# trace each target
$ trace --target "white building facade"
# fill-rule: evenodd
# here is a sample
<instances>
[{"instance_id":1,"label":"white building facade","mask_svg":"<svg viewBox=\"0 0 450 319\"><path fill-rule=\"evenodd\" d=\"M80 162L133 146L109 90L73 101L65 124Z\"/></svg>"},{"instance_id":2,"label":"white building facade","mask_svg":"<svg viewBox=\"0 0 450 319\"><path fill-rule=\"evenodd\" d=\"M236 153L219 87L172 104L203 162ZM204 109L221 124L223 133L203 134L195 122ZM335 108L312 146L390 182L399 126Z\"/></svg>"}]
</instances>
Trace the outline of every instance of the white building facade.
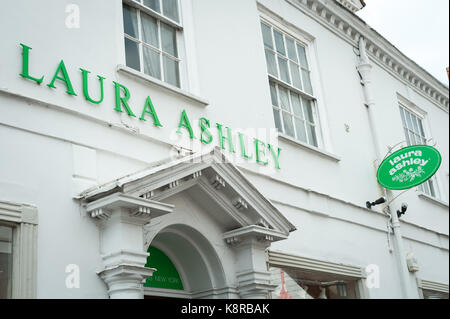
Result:
<instances>
[{"instance_id":1,"label":"white building facade","mask_svg":"<svg viewBox=\"0 0 450 319\"><path fill-rule=\"evenodd\" d=\"M417 65L354 14L366 5L361 1L299 0L165 0L27 1L4 2L0 15L2 29L0 91L0 298L300 298L448 298L449 266L449 185L448 88ZM437 147L444 161L434 178L406 192L387 192L377 184L376 168L391 151L416 143ZM365 204L384 196L388 201L369 210ZM398 218L396 212L407 202L407 213Z\"/></svg>"}]
</instances>

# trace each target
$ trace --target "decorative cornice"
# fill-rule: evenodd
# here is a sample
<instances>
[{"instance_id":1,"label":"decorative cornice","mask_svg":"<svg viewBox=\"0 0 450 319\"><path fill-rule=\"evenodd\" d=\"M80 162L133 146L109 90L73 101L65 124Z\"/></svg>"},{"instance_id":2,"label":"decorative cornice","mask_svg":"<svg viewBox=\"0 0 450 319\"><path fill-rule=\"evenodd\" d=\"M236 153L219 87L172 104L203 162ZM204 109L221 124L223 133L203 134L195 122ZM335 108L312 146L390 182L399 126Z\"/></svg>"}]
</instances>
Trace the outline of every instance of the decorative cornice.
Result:
<instances>
[{"instance_id":1,"label":"decorative cornice","mask_svg":"<svg viewBox=\"0 0 450 319\"><path fill-rule=\"evenodd\" d=\"M363 1L357 0L335 0L337 1L342 5L348 9L353 12L356 12L362 9L365 5Z\"/></svg>"},{"instance_id":2,"label":"decorative cornice","mask_svg":"<svg viewBox=\"0 0 450 319\"><path fill-rule=\"evenodd\" d=\"M407 57L388 41L353 13L343 8L337 3L324 0L286 0L286 1L338 35L353 46L357 48L359 39L363 36L366 40L366 49L369 56L372 60L398 79L411 87L445 111L448 112L449 106L449 92L447 87L413 61Z\"/></svg>"},{"instance_id":3,"label":"decorative cornice","mask_svg":"<svg viewBox=\"0 0 450 319\"><path fill-rule=\"evenodd\" d=\"M98 199L95 201L87 204L86 210L92 218L97 218L102 220L106 220L110 218L113 211L119 209L126 209L130 214L130 216L140 217L147 216L158 217L173 212L175 206L146 199L140 197L136 197L120 193L114 193L114 194Z\"/></svg>"},{"instance_id":4,"label":"decorative cornice","mask_svg":"<svg viewBox=\"0 0 450 319\"><path fill-rule=\"evenodd\" d=\"M223 238L227 244L234 246L238 245L250 239L250 240L255 239L260 242L273 242L282 240L287 238L288 236L278 231L259 226L260 225L251 225L227 232L223 234Z\"/></svg>"},{"instance_id":5,"label":"decorative cornice","mask_svg":"<svg viewBox=\"0 0 450 319\"><path fill-rule=\"evenodd\" d=\"M38 219L37 208L33 206L20 204L9 202L4 201L0 201L0 221L10 222L17 223L24 223L36 225L38 224Z\"/></svg>"}]
</instances>

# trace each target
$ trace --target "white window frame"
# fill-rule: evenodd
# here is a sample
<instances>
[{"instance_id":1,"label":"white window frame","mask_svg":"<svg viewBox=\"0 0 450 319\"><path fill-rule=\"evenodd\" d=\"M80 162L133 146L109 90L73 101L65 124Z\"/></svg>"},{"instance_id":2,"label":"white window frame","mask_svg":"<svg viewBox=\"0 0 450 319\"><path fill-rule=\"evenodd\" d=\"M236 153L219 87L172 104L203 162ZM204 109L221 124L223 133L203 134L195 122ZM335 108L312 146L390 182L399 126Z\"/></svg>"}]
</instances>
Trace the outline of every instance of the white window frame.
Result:
<instances>
[{"instance_id":1,"label":"white window frame","mask_svg":"<svg viewBox=\"0 0 450 319\"><path fill-rule=\"evenodd\" d=\"M425 280L418 278L417 279L417 284L419 291L419 295L421 299L424 299L424 295L423 290L432 291L438 293L449 294L449 286L450 285L441 283Z\"/></svg>"},{"instance_id":2,"label":"white window frame","mask_svg":"<svg viewBox=\"0 0 450 319\"><path fill-rule=\"evenodd\" d=\"M370 294L366 284L367 275L365 269L361 267L353 265L349 265L311 258L275 250L267 250L266 255L267 271L269 271L270 267L282 268L284 267L297 269L310 272L330 275L341 276L348 280L356 281L356 293L359 299L370 299Z\"/></svg>"},{"instance_id":3,"label":"white window frame","mask_svg":"<svg viewBox=\"0 0 450 319\"><path fill-rule=\"evenodd\" d=\"M167 85L180 89L184 88L186 83L185 57L183 35L184 28L182 23L183 17L181 1L177 0L179 18L179 22L173 20L159 13L144 5L142 0L123 0L121 6L121 10L123 10L123 5L128 5L137 10L137 32L138 38L135 38L125 33L124 26L122 22L122 41L124 49L123 60L123 65L126 65L126 53L124 39L126 38L133 42L138 44L138 52L139 56L140 70L135 70L145 75L153 78L157 81L161 81ZM161 31L161 22L162 22L174 28L176 33L176 39L177 53L178 57L173 56L163 51L162 48L157 48L147 43L143 42L142 37L142 31L141 12L150 16L156 19L157 23L159 43L160 47L162 46ZM161 74L161 80L145 73L143 47L145 46L159 54L159 62ZM179 86L174 85L165 81L164 66L163 57L166 56L178 63L178 70Z\"/></svg>"},{"instance_id":4,"label":"white window frame","mask_svg":"<svg viewBox=\"0 0 450 319\"><path fill-rule=\"evenodd\" d=\"M317 56L317 41L310 35L287 22L278 18L277 16L262 5L258 5L260 17L259 22L259 29L261 29L260 24L263 22L280 31L302 44L305 48L306 56L309 66L310 77L314 95L312 96L292 86L288 87L286 83L273 77L267 72L268 80L274 82L283 85L290 90L305 97L313 98L316 117L316 134L318 142L318 147L311 144L305 143L282 132L278 132L279 137L307 149L314 150L330 156L333 152L329 128L326 119L326 112L320 78L320 74ZM261 43L264 51L265 49L263 39L261 37ZM276 123L274 118L273 123ZM267 66L266 60L265 65ZM272 112L273 114L273 105Z\"/></svg>"},{"instance_id":5,"label":"white window frame","mask_svg":"<svg viewBox=\"0 0 450 319\"><path fill-rule=\"evenodd\" d=\"M423 128L427 145L430 140L433 140L428 123L427 118L427 113L415 105L408 101L402 98L398 100L399 110L398 110L400 118L401 118L401 113L400 108L402 108L416 117L421 120ZM417 189L419 193L429 197L433 199L440 200L442 199L442 186L438 177L438 172L429 180L433 180L434 184L436 185L435 190L435 196L432 196L431 192L427 193L423 184L418 186ZM403 123L403 119L399 119L401 120L402 132L403 136L405 139L405 144L408 145L407 137L405 135ZM424 183L431 183L428 181Z\"/></svg>"},{"instance_id":6,"label":"white window frame","mask_svg":"<svg viewBox=\"0 0 450 319\"><path fill-rule=\"evenodd\" d=\"M12 252L13 256L12 277L12 299L32 299L36 298L37 264L37 241L38 219L38 213L37 208L33 206L3 201L0 200L0 223L8 226L13 227L13 247Z\"/></svg>"}]
</instances>

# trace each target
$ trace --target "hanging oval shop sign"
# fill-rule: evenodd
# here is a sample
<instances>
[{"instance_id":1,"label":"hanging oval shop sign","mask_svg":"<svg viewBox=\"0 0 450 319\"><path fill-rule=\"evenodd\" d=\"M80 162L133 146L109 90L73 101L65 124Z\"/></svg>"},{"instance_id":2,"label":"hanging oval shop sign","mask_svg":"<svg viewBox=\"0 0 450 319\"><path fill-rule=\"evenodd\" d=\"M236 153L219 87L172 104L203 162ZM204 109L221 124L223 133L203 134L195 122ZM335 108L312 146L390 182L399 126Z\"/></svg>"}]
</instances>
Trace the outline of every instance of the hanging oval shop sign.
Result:
<instances>
[{"instance_id":1,"label":"hanging oval shop sign","mask_svg":"<svg viewBox=\"0 0 450 319\"><path fill-rule=\"evenodd\" d=\"M406 147L392 154L384 160L378 168L377 177L379 184L387 189L396 190L405 190L419 185L425 182L435 174L441 165L442 158L439 152L433 147L425 145L416 145L414 146Z\"/></svg>"}]
</instances>

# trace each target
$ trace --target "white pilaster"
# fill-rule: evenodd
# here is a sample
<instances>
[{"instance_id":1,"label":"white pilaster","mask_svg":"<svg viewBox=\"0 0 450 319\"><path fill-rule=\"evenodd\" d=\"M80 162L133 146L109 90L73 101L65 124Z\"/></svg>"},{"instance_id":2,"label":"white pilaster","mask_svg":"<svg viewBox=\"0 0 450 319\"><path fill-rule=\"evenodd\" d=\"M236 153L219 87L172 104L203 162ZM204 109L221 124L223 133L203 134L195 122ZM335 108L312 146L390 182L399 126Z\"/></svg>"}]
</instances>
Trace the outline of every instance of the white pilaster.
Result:
<instances>
[{"instance_id":1,"label":"white pilaster","mask_svg":"<svg viewBox=\"0 0 450 319\"><path fill-rule=\"evenodd\" d=\"M87 204L87 211L92 217L97 219L101 234L101 251L103 262L103 269L97 273L104 280L108 287L108 293L111 299L143 299L143 281L152 275L155 269L145 267L149 255L146 251L144 246L143 225L150 223L152 217L164 215L173 211L173 206L137 197L117 193Z\"/></svg>"},{"instance_id":2,"label":"white pilaster","mask_svg":"<svg viewBox=\"0 0 450 319\"><path fill-rule=\"evenodd\" d=\"M270 273L267 268L266 249L270 246L271 242L287 238L286 236L278 232L271 229L254 225L238 229L224 234L224 238L228 244L234 248L236 256L237 271L236 276L240 297L244 299L264 299L268 298L268 294L277 287L270 283Z\"/></svg>"}]
</instances>

